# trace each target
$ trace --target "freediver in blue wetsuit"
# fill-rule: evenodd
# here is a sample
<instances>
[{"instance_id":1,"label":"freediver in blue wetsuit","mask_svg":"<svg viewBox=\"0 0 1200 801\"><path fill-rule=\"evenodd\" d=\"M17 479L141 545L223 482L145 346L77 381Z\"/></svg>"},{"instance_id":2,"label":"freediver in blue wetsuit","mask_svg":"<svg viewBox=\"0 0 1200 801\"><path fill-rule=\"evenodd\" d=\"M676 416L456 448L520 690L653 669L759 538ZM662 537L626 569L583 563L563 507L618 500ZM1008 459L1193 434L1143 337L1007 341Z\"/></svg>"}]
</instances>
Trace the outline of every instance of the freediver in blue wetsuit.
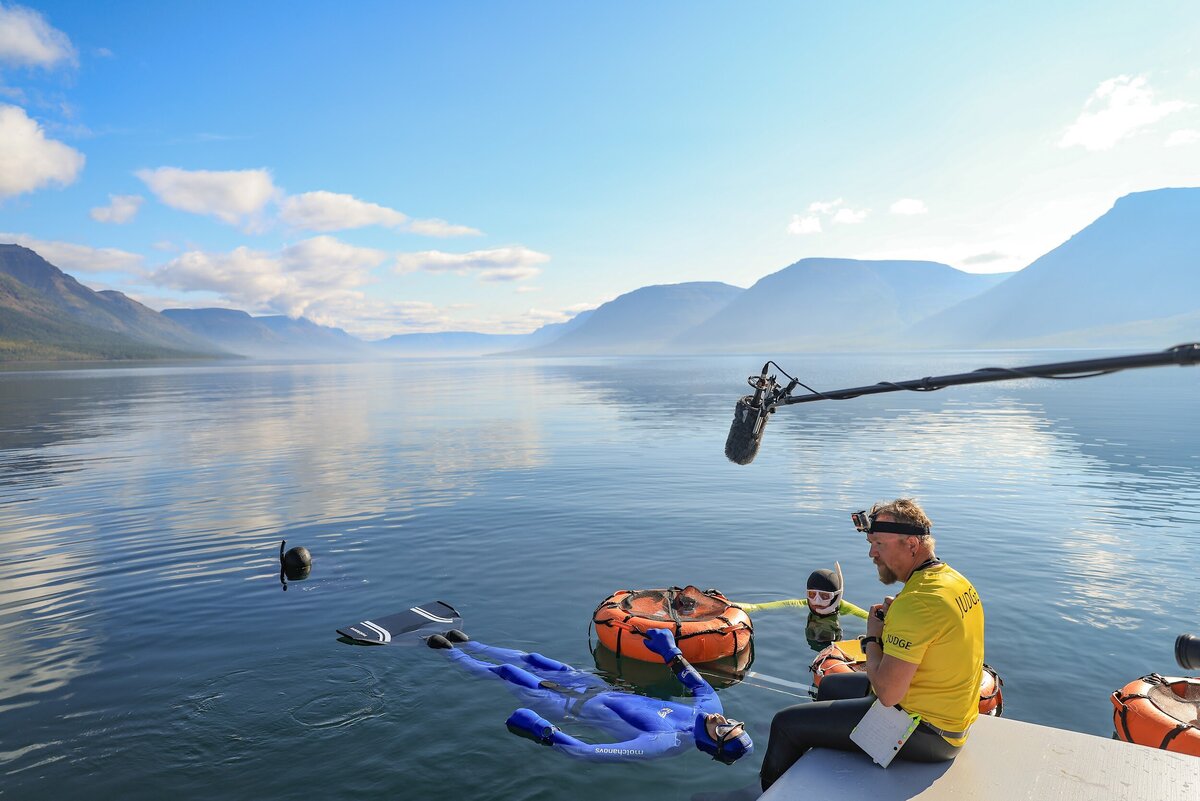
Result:
<instances>
[{"instance_id":1,"label":"freediver in blue wetsuit","mask_svg":"<svg viewBox=\"0 0 1200 801\"><path fill-rule=\"evenodd\" d=\"M683 657L670 630L655 628L645 634L648 649L659 655L694 698L693 706L642 696L619 690L595 675L538 654L495 647L473 641L457 629L428 639L429 647L443 649L449 658L471 674L503 680L510 691L531 708L519 708L506 720L509 730L572 756L593 761L628 761L675 755L694 746L727 765L754 749L742 723L724 718L716 692ZM586 743L552 725L546 717L561 721L573 719L606 731L618 740L600 744ZM484 661L471 654L478 654L499 664Z\"/></svg>"}]
</instances>

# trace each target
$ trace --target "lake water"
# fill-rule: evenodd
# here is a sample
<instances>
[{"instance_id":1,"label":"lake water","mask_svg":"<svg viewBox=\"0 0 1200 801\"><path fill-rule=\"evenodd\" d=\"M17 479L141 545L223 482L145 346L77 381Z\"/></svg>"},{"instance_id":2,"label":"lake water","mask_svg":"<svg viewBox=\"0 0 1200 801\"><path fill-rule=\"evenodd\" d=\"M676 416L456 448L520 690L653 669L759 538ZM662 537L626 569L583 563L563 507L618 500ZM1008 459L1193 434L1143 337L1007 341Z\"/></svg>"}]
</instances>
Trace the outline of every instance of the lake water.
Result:
<instances>
[{"instance_id":1,"label":"lake water","mask_svg":"<svg viewBox=\"0 0 1200 801\"><path fill-rule=\"evenodd\" d=\"M594 606L614 589L694 584L747 602L801 596L808 572L841 561L849 600L865 607L885 594L847 513L907 493L922 499L935 524L939 555L974 580L987 608L987 659L1005 677L1006 716L1106 736L1112 733L1109 692L1148 672L1180 675L1171 655L1176 634L1200 630L1199 368L1157 368L1079 381L1022 381L792 406L775 414L756 462L736 467L721 452L735 401L763 357L687 359L130 367L0 373L0 793L7 799L114 798L331 799L345 798L678 799L754 783L761 753L726 768L695 751L672 759L621 765L582 764L508 734L503 721L519 703L497 684L467 677L429 648L358 647L338 642L335 627L439 597L457 606L474 638L596 669L587 626ZM786 369L819 390L1097 354L981 353L777 357ZM755 671L808 682L803 613L756 612ZM745 682L720 691L727 713L747 720L761 750L773 712L796 699ZM314 574L282 591L276 559L281 538L314 553ZM849 618L847 634L862 633L863 621Z\"/></svg>"}]
</instances>

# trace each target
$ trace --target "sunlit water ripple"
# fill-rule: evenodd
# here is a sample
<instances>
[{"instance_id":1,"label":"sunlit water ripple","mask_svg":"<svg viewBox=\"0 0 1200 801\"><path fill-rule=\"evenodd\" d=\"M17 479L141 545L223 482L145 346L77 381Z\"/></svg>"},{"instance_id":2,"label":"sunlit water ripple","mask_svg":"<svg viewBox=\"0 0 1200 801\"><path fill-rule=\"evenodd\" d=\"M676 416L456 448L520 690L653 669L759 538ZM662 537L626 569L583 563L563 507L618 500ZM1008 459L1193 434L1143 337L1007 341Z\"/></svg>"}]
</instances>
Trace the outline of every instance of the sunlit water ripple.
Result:
<instances>
[{"instance_id":1,"label":"sunlit water ripple","mask_svg":"<svg viewBox=\"0 0 1200 801\"><path fill-rule=\"evenodd\" d=\"M473 636L595 668L586 629L594 605L614 589L691 583L749 601L797 596L809 571L841 560L850 600L865 606L884 594L846 513L903 493L922 498L935 521L940 554L974 580L987 606L988 661L1003 673L1009 717L1108 736L1112 729L1108 693L1144 672L1178 673L1170 652L1176 633L1200 630L1197 583L1200 370L1165 368L1075 382L1026 381L791 406L772 417L762 452L748 468L730 465L721 453L734 401L763 358L292 365L250 364L0 373L0 798L247 798L680 798L754 782L758 758L724 769L696 754L652 763L597 766L574 762L508 734L502 722L517 704L501 688L458 674L438 654L419 647L361 648L336 642L335 627L437 597L458 605ZM827 389L1002 365L1057 361L1078 353L780 357L781 363L811 386ZM756 614L755 670L803 682L808 675L802 616L782 611ZM727 710L747 719L762 748L773 712L794 699L744 683L720 691ZM276 555L281 539L313 551L314 574L282 591Z\"/></svg>"}]
</instances>

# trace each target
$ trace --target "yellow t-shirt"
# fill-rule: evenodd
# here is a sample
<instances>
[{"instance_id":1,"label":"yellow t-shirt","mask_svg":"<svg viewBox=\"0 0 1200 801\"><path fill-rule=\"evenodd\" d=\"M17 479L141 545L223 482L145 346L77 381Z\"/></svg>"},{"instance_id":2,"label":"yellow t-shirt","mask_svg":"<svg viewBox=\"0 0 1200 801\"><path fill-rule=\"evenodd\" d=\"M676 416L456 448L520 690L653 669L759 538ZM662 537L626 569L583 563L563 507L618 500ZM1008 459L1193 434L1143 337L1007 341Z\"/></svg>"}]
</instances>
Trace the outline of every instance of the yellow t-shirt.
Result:
<instances>
[{"instance_id":1,"label":"yellow t-shirt","mask_svg":"<svg viewBox=\"0 0 1200 801\"><path fill-rule=\"evenodd\" d=\"M899 703L902 708L947 731L966 731L978 716L979 693L984 653L984 613L978 593L967 579L947 565L939 564L913 573L888 610L882 637L884 654L919 665L908 690ZM964 738L947 740L954 745L962 745Z\"/></svg>"}]
</instances>

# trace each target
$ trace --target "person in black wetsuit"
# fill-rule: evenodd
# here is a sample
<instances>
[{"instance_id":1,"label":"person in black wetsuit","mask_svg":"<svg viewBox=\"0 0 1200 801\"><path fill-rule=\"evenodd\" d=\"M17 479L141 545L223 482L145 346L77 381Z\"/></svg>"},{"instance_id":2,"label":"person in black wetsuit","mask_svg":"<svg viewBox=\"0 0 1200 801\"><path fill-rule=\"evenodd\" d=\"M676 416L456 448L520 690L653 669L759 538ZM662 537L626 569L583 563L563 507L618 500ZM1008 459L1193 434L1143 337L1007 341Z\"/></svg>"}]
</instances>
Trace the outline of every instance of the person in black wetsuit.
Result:
<instances>
[{"instance_id":1,"label":"person in black wetsuit","mask_svg":"<svg viewBox=\"0 0 1200 801\"><path fill-rule=\"evenodd\" d=\"M683 657L669 629L655 628L646 632L647 647L662 658L695 700L691 706L621 691L596 676L539 654L499 648L474 641L458 630L428 638L427 644L442 651L461 668L477 676L502 680L510 690L531 708L518 708L506 721L509 730L573 757L594 761L630 761L677 754L694 747L729 765L754 749L742 723L725 718L716 692ZM551 724L543 715L559 720L573 719L594 726L620 739L613 742L595 744L582 741Z\"/></svg>"}]
</instances>

